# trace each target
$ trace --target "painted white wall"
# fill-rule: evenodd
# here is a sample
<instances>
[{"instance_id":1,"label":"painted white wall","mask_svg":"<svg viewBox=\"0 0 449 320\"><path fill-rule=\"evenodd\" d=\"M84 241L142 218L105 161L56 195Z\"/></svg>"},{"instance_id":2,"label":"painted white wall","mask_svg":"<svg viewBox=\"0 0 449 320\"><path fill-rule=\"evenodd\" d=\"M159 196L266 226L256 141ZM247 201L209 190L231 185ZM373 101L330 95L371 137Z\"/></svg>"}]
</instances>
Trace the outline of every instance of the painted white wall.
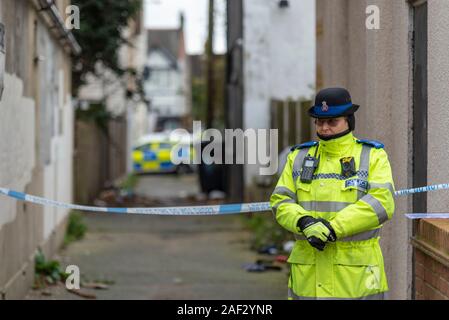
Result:
<instances>
[{"instance_id":1,"label":"painted white wall","mask_svg":"<svg viewBox=\"0 0 449 320\"><path fill-rule=\"evenodd\" d=\"M5 88L0 104L0 141L0 186L18 191L24 191L26 185L31 182L32 169L35 165L36 154L35 149L35 102L31 99L23 96L23 81L14 75L6 73L4 75ZM0 229L5 224L14 220L16 215L16 201L11 198L1 197L0 202Z\"/></svg>"},{"instance_id":2,"label":"painted white wall","mask_svg":"<svg viewBox=\"0 0 449 320\"><path fill-rule=\"evenodd\" d=\"M79 100L82 100L90 102L99 102L105 99L106 101L106 109L114 116L121 116L125 111L126 106L125 91L123 84L124 79L119 79L115 74L99 65L97 65L97 71L103 75L102 79L98 78L91 74L87 75L86 80L86 84L80 88L78 96Z\"/></svg>"},{"instance_id":3,"label":"painted white wall","mask_svg":"<svg viewBox=\"0 0 449 320\"><path fill-rule=\"evenodd\" d=\"M270 122L270 99L275 98L280 99L310 97L313 92L311 88L315 83L315 0L289 1L290 6L284 9L278 8L278 1L245 0L243 3L244 7L244 42L243 46L244 50L244 128L269 128ZM250 184L258 175L258 165L245 165L245 178L246 184Z\"/></svg>"},{"instance_id":4,"label":"painted white wall","mask_svg":"<svg viewBox=\"0 0 449 320\"><path fill-rule=\"evenodd\" d=\"M32 179L32 171L38 163L42 166L44 188L39 195L48 198L66 202L72 202L73 115L73 109L70 96L64 96L64 88L66 87L64 70L58 69L59 57L54 42L49 36L47 31L39 25L39 45L40 53L45 59L42 63L39 76L41 80L39 88L41 101L39 119L34 100L23 96L23 80L13 75L5 73L5 89L0 105L1 116L0 121L0 180L0 186L23 192ZM67 214L69 210L44 207L43 230L44 241L48 238ZM2 198L0 202L0 227L6 223L14 221L16 213L16 200L6 198ZM38 150L36 148L36 132L39 132ZM38 155L35 150L41 151Z\"/></svg>"},{"instance_id":5,"label":"painted white wall","mask_svg":"<svg viewBox=\"0 0 449 320\"><path fill-rule=\"evenodd\" d=\"M44 182L43 197L63 202L72 203L73 168L74 116L74 112L70 96L63 97L64 79L64 73L61 69L57 71L58 77L57 104L53 105L54 111L57 115L53 124L55 128L55 134L51 139L51 151L49 163L44 165ZM70 210L45 206L43 209L44 213L44 227L43 229L44 239L47 239L67 214Z\"/></svg>"},{"instance_id":6,"label":"painted white wall","mask_svg":"<svg viewBox=\"0 0 449 320\"><path fill-rule=\"evenodd\" d=\"M147 34L146 32L142 32L136 36L135 47L135 61L136 65L142 68L143 68L147 59L147 55L148 41Z\"/></svg>"},{"instance_id":7,"label":"painted white wall","mask_svg":"<svg viewBox=\"0 0 449 320\"><path fill-rule=\"evenodd\" d=\"M131 138L132 143L131 146L141 137L149 133L149 129L150 125L149 120L149 116L146 105L143 103L137 103L133 111L133 118L134 118L132 134L132 140Z\"/></svg>"}]
</instances>

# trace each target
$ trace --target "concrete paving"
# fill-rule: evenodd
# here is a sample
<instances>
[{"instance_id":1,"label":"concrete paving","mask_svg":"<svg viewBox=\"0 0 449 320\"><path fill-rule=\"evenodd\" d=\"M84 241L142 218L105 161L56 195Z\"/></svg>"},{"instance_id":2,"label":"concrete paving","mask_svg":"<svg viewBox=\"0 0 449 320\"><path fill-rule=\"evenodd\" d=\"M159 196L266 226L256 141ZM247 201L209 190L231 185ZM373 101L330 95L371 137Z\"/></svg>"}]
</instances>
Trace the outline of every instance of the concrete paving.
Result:
<instances>
[{"instance_id":1,"label":"concrete paving","mask_svg":"<svg viewBox=\"0 0 449 320\"><path fill-rule=\"evenodd\" d=\"M171 174L147 174L145 175L140 175L138 184L136 186L134 191L139 194L154 198L162 199L183 198L195 196L200 192L198 175L194 174L177 175Z\"/></svg>"},{"instance_id":2,"label":"concrete paving","mask_svg":"<svg viewBox=\"0 0 449 320\"><path fill-rule=\"evenodd\" d=\"M250 233L243 229L240 216L176 217L156 216L122 215L86 214L89 231L84 239L71 245L59 254L63 265L74 264L79 266L83 279L90 281L110 281L115 282L106 290L86 290L96 295L98 299L282 299L286 299L287 267L281 272L271 271L260 273L249 273L243 269L243 265L266 257L249 250ZM176 194L198 192L195 175L179 177L173 175L157 176L141 176L136 191L153 197L161 191L157 189L164 185L165 193L159 194L160 198L170 192ZM47 290L51 296L44 296L38 291L31 291L27 299L81 299L68 291L61 285Z\"/></svg>"}]
</instances>

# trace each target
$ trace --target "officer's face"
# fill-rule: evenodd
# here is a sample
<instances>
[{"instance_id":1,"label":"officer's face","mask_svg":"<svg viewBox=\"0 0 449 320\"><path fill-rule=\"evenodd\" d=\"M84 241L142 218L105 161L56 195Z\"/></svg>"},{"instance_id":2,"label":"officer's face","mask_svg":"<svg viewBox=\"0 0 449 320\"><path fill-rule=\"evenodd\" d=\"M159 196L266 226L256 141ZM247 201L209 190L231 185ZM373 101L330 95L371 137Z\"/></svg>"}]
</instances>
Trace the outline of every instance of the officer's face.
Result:
<instances>
[{"instance_id":1,"label":"officer's face","mask_svg":"<svg viewBox=\"0 0 449 320\"><path fill-rule=\"evenodd\" d=\"M341 133L349 129L349 126L347 121L345 117L337 117L339 118L323 119L315 119L316 130L318 134L322 135L323 136L329 136Z\"/></svg>"}]
</instances>

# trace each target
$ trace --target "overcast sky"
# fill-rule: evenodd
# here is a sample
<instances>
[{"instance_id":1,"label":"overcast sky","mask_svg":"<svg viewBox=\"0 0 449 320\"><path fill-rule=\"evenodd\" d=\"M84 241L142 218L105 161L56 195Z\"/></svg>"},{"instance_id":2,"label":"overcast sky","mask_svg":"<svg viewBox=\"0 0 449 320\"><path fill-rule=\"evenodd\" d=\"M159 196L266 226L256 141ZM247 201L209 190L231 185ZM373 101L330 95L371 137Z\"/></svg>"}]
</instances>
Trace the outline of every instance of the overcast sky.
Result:
<instances>
[{"instance_id":1,"label":"overcast sky","mask_svg":"<svg viewBox=\"0 0 449 320\"><path fill-rule=\"evenodd\" d=\"M208 18L208 0L144 0L145 18L145 28L175 28L179 26L179 13L184 11L185 19L185 31L187 54L196 54L204 52L204 44L207 38ZM215 32L214 49L216 53L224 53L226 46L225 42L226 34L225 22L226 16L226 9L225 0L215 0Z\"/></svg>"}]
</instances>

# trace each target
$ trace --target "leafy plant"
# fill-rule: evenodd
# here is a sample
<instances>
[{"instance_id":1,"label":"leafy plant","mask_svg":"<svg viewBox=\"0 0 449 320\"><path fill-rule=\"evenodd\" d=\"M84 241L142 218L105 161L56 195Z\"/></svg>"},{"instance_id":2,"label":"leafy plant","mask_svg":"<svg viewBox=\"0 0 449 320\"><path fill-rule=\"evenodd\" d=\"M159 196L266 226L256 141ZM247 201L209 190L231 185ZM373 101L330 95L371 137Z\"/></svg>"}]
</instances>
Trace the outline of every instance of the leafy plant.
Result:
<instances>
[{"instance_id":1,"label":"leafy plant","mask_svg":"<svg viewBox=\"0 0 449 320\"><path fill-rule=\"evenodd\" d=\"M123 36L123 31L128 25L131 18L136 17L141 10L142 6L142 0L72 0L72 4L79 7L81 15L80 24L80 28L72 30L82 49L81 55L74 57L73 70L73 92L76 93L79 87L84 84L86 75L90 73L95 75L101 77L96 67L99 63L110 71L119 76L129 73L132 75L132 70L123 69L120 65L118 57L119 49L122 45L130 45L127 40Z\"/></svg>"},{"instance_id":2,"label":"leafy plant","mask_svg":"<svg viewBox=\"0 0 449 320\"><path fill-rule=\"evenodd\" d=\"M138 178L136 174L130 173L132 174L128 174L124 180L119 184L120 189L129 190L133 190L137 184L138 180Z\"/></svg>"},{"instance_id":3,"label":"leafy plant","mask_svg":"<svg viewBox=\"0 0 449 320\"><path fill-rule=\"evenodd\" d=\"M87 226L84 222L81 213L80 213L76 211L72 211L69 216L68 223L64 240L64 246L66 246L72 242L77 240L81 240L84 236L87 230Z\"/></svg>"},{"instance_id":4,"label":"leafy plant","mask_svg":"<svg viewBox=\"0 0 449 320\"><path fill-rule=\"evenodd\" d=\"M49 284L54 284L59 281L65 281L68 275L62 271L59 261L55 260L51 260L47 261L42 251L39 249L35 256L35 288L40 288L44 287Z\"/></svg>"}]
</instances>

